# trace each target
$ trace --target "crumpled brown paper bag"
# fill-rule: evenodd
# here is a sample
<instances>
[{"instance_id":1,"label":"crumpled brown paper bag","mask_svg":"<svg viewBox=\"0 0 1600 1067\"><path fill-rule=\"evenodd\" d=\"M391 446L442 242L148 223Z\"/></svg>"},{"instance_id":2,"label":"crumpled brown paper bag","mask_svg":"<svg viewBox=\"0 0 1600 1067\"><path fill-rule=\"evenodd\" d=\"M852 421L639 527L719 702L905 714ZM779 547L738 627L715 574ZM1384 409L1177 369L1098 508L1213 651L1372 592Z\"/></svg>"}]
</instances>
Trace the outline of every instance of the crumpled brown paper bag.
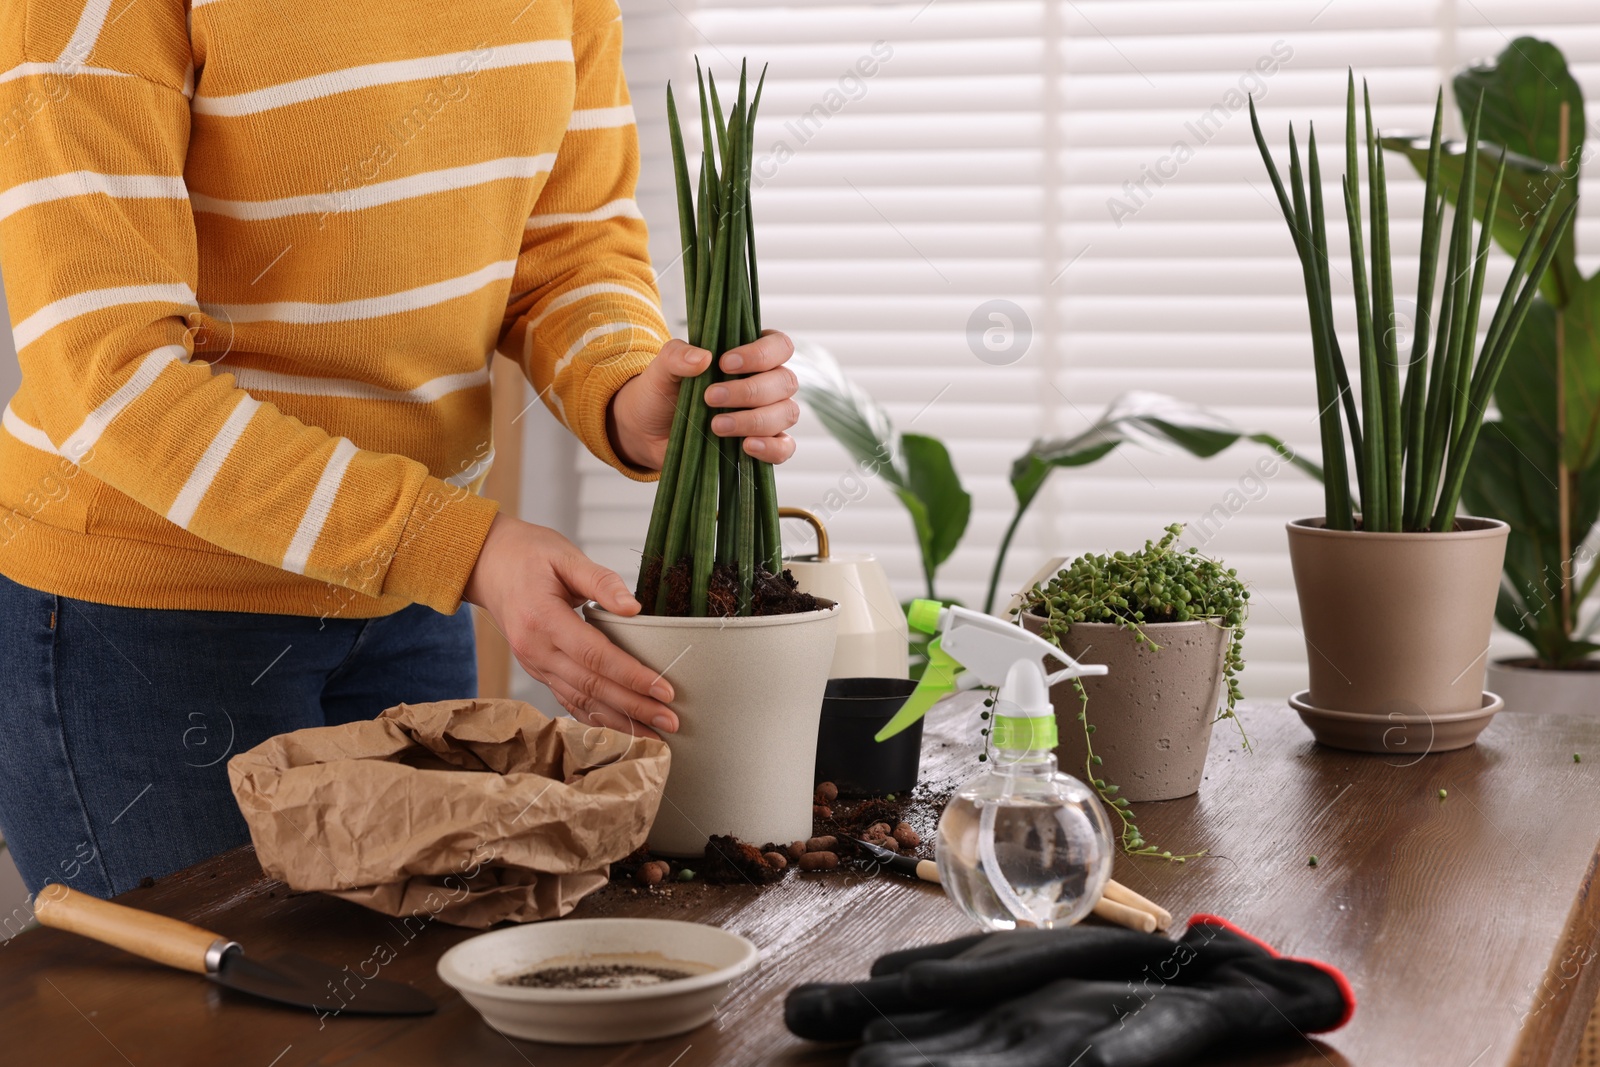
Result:
<instances>
[{"instance_id":1,"label":"crumpled brown paper bag","mask_svg":"<svg viewBox=\"0 0 1600 1067\"><path fill-rule=\"evenodd\" d=\"M230 759L227 770L265 872L298 890L321 890L390 915L428 918L480 929L503 920L529 921L566 915L583 896L607 882L607 865L642 846L660 802L671 759L665 743L544 715L527 704L509 700L457 700L389 708L378 719L282 734Z\"/></svg>"}]
</instances>

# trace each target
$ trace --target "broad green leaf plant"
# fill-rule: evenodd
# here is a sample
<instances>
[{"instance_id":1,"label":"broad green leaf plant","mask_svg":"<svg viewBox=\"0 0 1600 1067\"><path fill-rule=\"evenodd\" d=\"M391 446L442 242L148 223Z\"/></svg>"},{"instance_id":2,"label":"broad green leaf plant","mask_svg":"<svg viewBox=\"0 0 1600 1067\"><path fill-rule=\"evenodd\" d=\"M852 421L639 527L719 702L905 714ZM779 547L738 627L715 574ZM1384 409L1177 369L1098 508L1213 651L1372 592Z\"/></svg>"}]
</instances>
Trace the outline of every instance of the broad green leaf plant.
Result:
<instances>
[{"instance_id":1,"label":"broad green leaf plant","mask_svg":"<svg viewBox=\"0 0 1600 1067\"><path fill-rule=\"evenodd\" d=\"M1584 626L1580 612L1600 580L1600 562L1583 550L1600 518L1600 274L1584 277L1578 266L1575 232L1565 231L1493 394L1499 418L1486 421L1463 486L1463 503L1475 514L1499 519L1511 526L1496 618L1532 646L1538 665L1557 669L1594 665L1596 616ZM1584 97L1559 48L1548 42L1525 36L1511 42L1494 62L1461 70L1452 83L1458 104L1481 99L1480 141L1504 150L1508 168L1498 186L1481 146L1472 203L1480 215L1499 192L1491 223L1493 240L1511 256L1520 255L1528 242L1530 221L1549 204L1564 212L1575 198L1585 151ZM1438 166L1444 195L1454 204L1461 200L1466 150L1460 143L1445 141ZM1384 147L1403 153L1419 171L1425 171L1429 145L1425 139L1396 135L1383 140Z\"/></svg>"},{"instance_id":2,"label":"broad green leaf plant","mask_svg":"<svg viewBox=\"0 0 1600 1067\"><path fill-rule=\"evenodd\" d=\"M910 514L917 534L929 599L940 599L935 584L937 570L959 544L970 518L971 498L962 488L945 446L933 437L898 433L884 408L845 375L833 355L817 345L800 340L790 364L799 376L801 399L865 473L877 473L893 487ZM1119 396L1090 427L1073 437L1037 440L1013 463L1009 478L1017 502L993 564L984 610L992 612L1007 555L1021 520L1054 470L1091 464L1124 444L1160 449L1170 446L1206 459L1243 440L1264 444L1313 477L1322 477L1320 467L1296 455L1285 443L1269 434L1245 432L1208 410L1161 394L1137 391Z\"/></svg>"}]
</instances>

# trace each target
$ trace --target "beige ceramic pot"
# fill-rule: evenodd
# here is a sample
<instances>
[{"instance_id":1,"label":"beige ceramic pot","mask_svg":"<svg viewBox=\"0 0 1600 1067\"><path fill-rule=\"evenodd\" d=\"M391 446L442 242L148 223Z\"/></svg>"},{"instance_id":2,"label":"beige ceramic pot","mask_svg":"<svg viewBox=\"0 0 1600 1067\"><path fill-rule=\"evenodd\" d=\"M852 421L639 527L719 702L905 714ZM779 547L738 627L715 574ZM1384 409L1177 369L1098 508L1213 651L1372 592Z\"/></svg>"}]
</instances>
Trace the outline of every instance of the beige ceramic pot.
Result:
<instances>
[{"instance_id":1,"label":"beige ceramic pot","mask_svg":"<svg viewBox=\"0 0 1600 1067\"><path fill-rule=\"evenodd\" d=\"M1092 744L1103 762L1094 774L1117 786L1130 802L1166 800L1192 795L1199 788L1215 716L1225 696L1223 673L1229 628L1203 621L1151 624L1142 628L1159 649L1144 648L1129 631L1110 623L1073 624L1063 642L1065 652L1085 663L1106 664L1108 674L1081 678L1088 701L1088 721L1096 727ZM1084 777L1086 754L1082 723L1076 718L1083 705L1071 680L1056 684L1049 693L1056 713L1060 743L1056 753L1061 769L1075 776ZM1023 614L1024 627L1037 635L1043 628L1040 617Z\"/></svg>"},{"instance_id":2,"label":"beige ceramic pot","mask_svg":"<svg viewBox=\"0 0 1600 1067\"><path fill-rule=\"evenodd\" d=\"M1296 698L1296 708L1319 741L1336 747L1388 752L1394 722L1449 717L1451 742L1434 744L1434 751L1471 744L1501 704L1484 693L1487 653L1508 528L1502 521L1467 517L1458 520L1458 530L1447 533L1376 533L1326 530L1321 517L1288 523L1289 546L1309 664L1310 689ZM1366 732L1350 715L1368 717Z\"/></svg>"},{"instance_id":3,"label":"beige ceramic pot","mask_svg":"<svg viewBox=\"0 0 1600 1067\"><path fill-rule=\"evenodd\" d=\"M812 827L813 773L821 705L834 651L838 606L826 601L825 609L806 613L742 618L621 617L587 603L583 615L613 642L667 679L676 691L672 706L680 718L680 731L666 737L673 759L663 798L648 840L650 849L668 856L699 856L710 836L730 834L756 845L808 838Z\"/></svg>"},{"instance_id":4,"label":"beige ceramic pot","mask_svg":"<svg viewBox=\"0 0 1600 1067\"><path fill-rule=\"evenodd\" d=\"M1507 712L1525 712L1579 714L1600 717L1600 664L1591 664L1584 669L1546 669L1529 665L1527 661L1498 660L1491 663L1488 670L1487 687L1503 699Z\"/></svg>"}]
</instances>

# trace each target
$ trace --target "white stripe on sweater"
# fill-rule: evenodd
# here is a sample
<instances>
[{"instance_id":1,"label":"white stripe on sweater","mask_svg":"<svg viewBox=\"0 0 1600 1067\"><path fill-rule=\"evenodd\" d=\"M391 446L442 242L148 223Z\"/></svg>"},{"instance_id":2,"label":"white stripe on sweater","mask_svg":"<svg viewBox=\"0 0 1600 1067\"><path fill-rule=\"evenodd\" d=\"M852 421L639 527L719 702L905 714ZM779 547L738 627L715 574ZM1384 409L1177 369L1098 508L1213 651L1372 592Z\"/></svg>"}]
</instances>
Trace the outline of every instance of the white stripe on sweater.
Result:
<instances>
[{"instance_id":1,"label":"white stripe on sweater","mask_svg":"<svg viewBox=\"0 0 1600 1067\"><path fill-rule=\"evenodd\" d=\"M144 303L169 303L193 306L196 298L187 285L180 283L167 283L117 287L89 291L62 298L44 306L13 328L15 347L19 352L55 327L80 316L109 308Z\"/></svg>"},{"instance_id":2,"label":"white stripe on sweater","mask_svg":"<svg viewBox=\"0 0 1600 1067\"><path fill-rule=\"evenodd\" d=\"M76 63L56 62L25 62L0 74L0 83L35 75L55 74L67 78L83 75L114 77L134 77L124 72L103 68L84 66Z\"/></svg>"},{"instance_id":3,"label":"white stripe on sweater","mask_svg":"<svg viewBox=\"0 0 1600 1067\"><path fill-rule=\"evenodd\" d=\"M591 211L574 213L551 213L531 216L525 223L525 230L534 230L575 223L602 221L619 217L640 219L644 217L635 200L630 197L611 201Z\"/></svg>"},{"instance_id":4,"label":"white stripe on sweater","mask_svg":"<svg viewBox=\"0 0 1600 1067\"><path fill-rule=\"evenodd\" d=\"M490 382L490 372L486 369L437 377L408 390L395 390L352 379L297 376L259 369L239 367L233 370L237 385L245 390L282 394L331 398L388 401L419 404L430 403L454 392L477 387L486 387Z\"/></svg>"},{"instance_id":5,"label":"white stripe on sweater","mask_svg":"<svg viewBox=\"0 0 1600 1067\"><path fill-rule=\"evenodd\" d=\"M532 331L536 329L557 310L595 295L606 294L614 294L623 295L637 300L659 314L660 310L659 303L654 297L622 284L604 282L585 285L568 291L550 302L543 311L528 323L528 334L531 342Z\"/></svg>"},{"instance_id":6,"label":"white stripe on sweater","mask_svg":"<svg viewBox=\"0 0 1600 1067\"><path fill-rule=\"evenodd\" d=\"M595 327L585 331L568 349L552 368L551 381L555 381L581 351L600 338L624 331L638 331L658 341L665 340L652 330L639 324L630 322L618 322Z\"/></svg>"},{"instance_id":7,"label":"white stripe on sweater","mask_svg":"<svg viewBox=\"0 0 1600 1067\"><path fill-rule=\"evenodd\" d=\"M89 171L75 171L18 184L0 194L0 221L25 208L65 198L98 194L119 199L186 199L189 195L183 178L154 175L115 175Z\"/></svg>"},{"instance_id":8,"label":"white stripe on sweater","mask_svg":"<svg viewBox=\"0 0 1600 1067\"><path fill-rule=\"evenodd\" d=\"M574 62L570 40L546 40L491 47L484 52L464 52L370 64L326 73L252 91L225 95L196 95L191 103L193 114L233 117L247 115L365 88L451 76L468 76L484 70L553 62Z\"/></svg>"},{"instance_id":9,"label":"white stripe on sweater","mask_svg":"<svg viewBox=\"0 0 1600 1067\"><path fill-rule=\"evenodd\" d=\"M166 517L181 528L187 529L196 510L253 416L263 405L246 393L235 407L205 450L169 509Z\"/></svg>"},{"instance_id":10,"label":"white stripe on sweater","mask_svg":"<svg viewBox=\"0 0 1600 1067\"><path fill-rule=\"evenodd\" d=\"M331 214L361 210L406 199L465 188L503 179L530 178L549 171L555 161L554 153L532 156L507 157L459 167L436 170L354 188L262 201L227 200L196 193L190 195L194 210L247 221L260 221L305 214Z\"/></svg>"},{"instance_id":11,"label":"white stripe on sweater","mask_svg":"<svg viewBox=\"0 0 1600 1067\"><path fill-rule=\"evenodd\" d=\"M202 309L208 314L237 323L276 322L306 325L327 324L380 317L434 306L481 289L490 284L511 278L516 266L515 260L492 263L470 274L397 293L336 303L315 303L290 301L255 304L203 305Z\"/></svg>"},{"instance_id":12,"label":"white stripe on sweater","mask_svg":"<svg viewBox=\"0 0 1600 1067\"><path fill-rule=\"evenodd\" d=\"M568 127L568 131L576 131L629 126L636 123L634 110L630 104L614 107L586 109L576 109L571 112Z\"/></svg>"},{"instance_id":13,"label":"white stripe on sweater","mask_svg":"<svg viewBox=\"0 0 1600 1067\"><path fill-rule=\"evenodd\" d=\"M78 463L94 446L113 420L129 405L142 395L171 363L185 361L188 353L183 345L168 345L154 350L146 355L130 377L107 399L91 412L80 426L61 446L61 454Z\"/></svg>"},{"instance_id":14,"label":"white stripe on sweater","mask_svg":"<svg viewBox=\"0 0 1600 1067\"><path fill-rule=\"evenodd\" d=\"M16 414L8 402L0 419L0 425L14 437L23 443L41 451L57 456L62 455L43 431L26 422Z\"/></svg>"},{"instance_id":15,"label":"white stripe on sweater","mask_svg":"<svg viewBox=\"0 0 1600 1067\"><path fill-rule=\"evenodd\" d=\"M285 553L282 569L298 574L305 574L309 557L328 518L347 468L358 451L355 445L341 437L327 463L298 526Z\"/></svg>"},{"instance_id":16,"label":"white stripe on sweater","mask_svg":"<svg viewBox=\"0 0 1600 1067\"><path fill-rule=\"evenodd\" d=\"M59 57L61 62L82 65L93 52L110 10L111 0L87 0L73 34Z\"/></svg>"}]
</instances>

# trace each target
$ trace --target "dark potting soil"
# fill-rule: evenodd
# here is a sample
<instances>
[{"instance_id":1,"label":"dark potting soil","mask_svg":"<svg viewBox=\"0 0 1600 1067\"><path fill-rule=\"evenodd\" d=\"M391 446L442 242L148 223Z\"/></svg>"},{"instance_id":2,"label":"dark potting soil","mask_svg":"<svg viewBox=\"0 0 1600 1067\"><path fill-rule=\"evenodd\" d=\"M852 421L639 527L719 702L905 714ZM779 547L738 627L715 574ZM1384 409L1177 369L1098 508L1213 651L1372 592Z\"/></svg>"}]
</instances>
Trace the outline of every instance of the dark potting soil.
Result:
<instances>
[{"instance_id":1,"label":"dark potting soil","mask_svg":"<svg viewBox=\"0 0 1600 1067\"><path fill-rule=\"evenodd\" d=\"M764 852L783 853L783 847L773 844L760 848L729 835L714 835L708 840L699 873L711 884L738 884L743 882L764 885L780 880L786 868L778 868L766 859Z\"/></svg>"},{"instance_id":2,"label":"dark potting soil","mask_svg":"<svg viewBox=\"0 0 1600 1067\"><path fill-rule=\"evenodd\" d=\"M798 590L796 581L787 569L776 575L757 566L752 590L751 615L766 616L800 613L818 610L820 606L815 597ZM713 566L708 594L707 617L734 617L738 615L738 570L732 563L718 563ZM667 569L659 579L667 584L666 617L684 617L689 615L690 565L685 558ZM656 583L654 572L660 564L649 564L641 582L642 602L652 608Z\"/></svg>"},{"instance_id":3,"label":"dark potting soil","mask_svg":"<svg viewBox=\"0 0 1600 1067\"><path fill-rule=\"evenodd\" d=\"M691 972L672 968L626 964L579 965L542 968L503 980L500 984L523 987L549 989L613 989L652 986L693 976Z\"/></svg>"},{"instance_id":4,"label":"dark potting soil","mask_svg":"<svg viewBox=\"0 0 1600 1067\"><path fill-rule=\"evenodd\" d=\"M610 885L590 897L585 906L605 913L619 895L669 898L696 887L727 885L751 885L761 888L778 883L799 867L788 851L790 843L767 843L759 847L726 834L709 838L704 856L690 860L655 857L643 848L611 865ZM920 783L909 793L851 800L841 799L814 812L812 837L835 836L835 851L842 862L833 874L856 869L849 861L871 862L872 857L854 841L875 823L908 824L917 833L921 843L901 853L919 859L933 859L938 820L951 794L962 782L958 777ZM650 862L667 863L668 873L654 884L641 885L637 877L641 867ZM779 869L765 858L770 851L785 855L786 867ZM825 876L830 871L806 872L805 877Z\"/></svg>"}]
</instances>

